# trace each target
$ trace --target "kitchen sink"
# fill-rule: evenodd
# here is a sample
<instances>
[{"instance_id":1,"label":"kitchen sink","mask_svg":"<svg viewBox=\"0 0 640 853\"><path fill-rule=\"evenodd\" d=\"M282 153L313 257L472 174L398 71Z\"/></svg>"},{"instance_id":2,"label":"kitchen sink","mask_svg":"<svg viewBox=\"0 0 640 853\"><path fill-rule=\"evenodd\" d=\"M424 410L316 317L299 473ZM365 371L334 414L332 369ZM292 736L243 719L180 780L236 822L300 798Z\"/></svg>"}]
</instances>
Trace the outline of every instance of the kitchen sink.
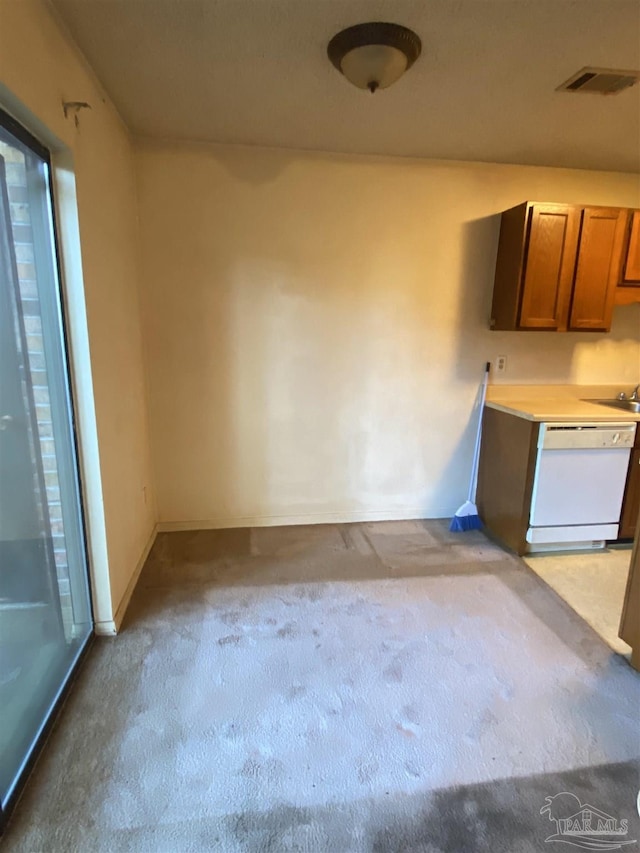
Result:
<instances>
[{"instance_id":1,"label":"kitchen sink","mask_svg":"<svg viewBox=\"0 0 640 853\"><path fill-rule=\"evenodd\" d=\"M640 401L612 399L605 400L601 399L591 399L586 401L615 408L634 413L640 413Z\"/></svg>"}]
</instances>

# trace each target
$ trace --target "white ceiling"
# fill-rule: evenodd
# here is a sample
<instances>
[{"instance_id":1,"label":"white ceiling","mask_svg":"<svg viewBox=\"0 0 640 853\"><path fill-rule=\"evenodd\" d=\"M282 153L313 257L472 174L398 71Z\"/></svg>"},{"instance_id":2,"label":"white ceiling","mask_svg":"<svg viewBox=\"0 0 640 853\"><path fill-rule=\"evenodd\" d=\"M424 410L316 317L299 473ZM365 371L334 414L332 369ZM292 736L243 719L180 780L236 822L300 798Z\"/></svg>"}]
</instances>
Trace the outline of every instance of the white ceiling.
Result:
<instances>
[{"instance_id":1,"label":"white ceiling","mask_svg":"<svg viewBox=\"0 0 640 853\"><path fill-rule=\"evenodd\" d=\"M558 85L585 65L626 69L640 69L640 0L52 0L131 129L142 135L342 152L472 160L640 172L640 85L611 97L554 92ZM394 86L373 96L350 85L332 66L326 56L326 44L339 29L366 20L389 20L413 28L423 40L423 54L412 69Z\"/></svg>"}]
</instances>

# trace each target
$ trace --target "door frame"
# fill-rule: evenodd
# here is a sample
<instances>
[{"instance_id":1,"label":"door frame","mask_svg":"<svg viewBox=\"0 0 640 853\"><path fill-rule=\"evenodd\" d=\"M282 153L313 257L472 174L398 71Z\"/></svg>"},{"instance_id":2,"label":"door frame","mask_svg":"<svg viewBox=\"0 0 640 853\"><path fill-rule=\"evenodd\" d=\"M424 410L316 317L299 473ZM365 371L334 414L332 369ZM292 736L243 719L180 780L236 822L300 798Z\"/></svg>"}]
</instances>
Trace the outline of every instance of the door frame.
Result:
<instances>
[{"instance_id":1,"label":"door frame","mask_svg":"<svg viewBox=\"0 0 640 853\"><path fill-rule=\"evenodd\" d=\"M57 720L60 711L86 659L95 637L95 601L93 590L92 554L89 541L86 509L87 493L85 486L82 445L77 427L77 415L80 405L76 385L76 372L69 330L69 304L63 273L60 233L58 226L58 203L54 173L56 169L50 149L45 146L16 119L4 110L0 103L0 125L28 148L46 164L51 223L51 245L54 255L53 259L57 301L60 315L61 352L65 386L68 392L67 401L69 423L70 427L72 474L77 483L77 509L79 514L80 548L86 570L85 577L88 593L88 602L91 629L78 652L73 665L58 688L47 716L40 727L32 748L16 782L4 805L0 804L0 837L4 831L28 781L29 776ZM86 312L83 320L86 327Z\"/></svg>"},{"instance_id":2,"label":"door frame","mask_svg":"<svg viewBox=\"0 0 640 853\"><path fill-rule=\"evenodd\" d=\"M60 137L53 131L0 81L0 110L5 117L50 154L50 178L58 254L59 291L65 318L67 336L67 362L76 421L77 456L80 467L82 503L85 514L85 533L90 560L91 599L95 632L100 635L112 635L116 633L102 480L100 448L92 369L92 363L80 233L80 219L74 155L75 135Z\"/></svg>"}]
</instances>

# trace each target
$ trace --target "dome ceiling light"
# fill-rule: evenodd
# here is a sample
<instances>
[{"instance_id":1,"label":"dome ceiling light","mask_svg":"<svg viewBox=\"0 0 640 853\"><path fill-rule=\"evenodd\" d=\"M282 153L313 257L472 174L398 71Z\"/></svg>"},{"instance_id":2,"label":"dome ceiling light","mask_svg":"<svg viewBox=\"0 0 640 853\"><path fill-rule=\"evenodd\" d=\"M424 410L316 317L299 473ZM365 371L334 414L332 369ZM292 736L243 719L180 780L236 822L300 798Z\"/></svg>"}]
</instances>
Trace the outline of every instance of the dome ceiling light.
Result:
<instances>
[{"instance_id":1,"label":"dome ceiling light","mask_svg":"<svg viewBox=\"0 0 640 853\"><path fill-rule=\"evenodd\" d=\"M330 61L351 83L362 89L368 89L371 93L389 86L398 80L414 63L421 53L421 40L412 30L400 25L381 22L372 22L352 26L336 34L329 43L327 50Z\"/></svg>"}]
</instances>

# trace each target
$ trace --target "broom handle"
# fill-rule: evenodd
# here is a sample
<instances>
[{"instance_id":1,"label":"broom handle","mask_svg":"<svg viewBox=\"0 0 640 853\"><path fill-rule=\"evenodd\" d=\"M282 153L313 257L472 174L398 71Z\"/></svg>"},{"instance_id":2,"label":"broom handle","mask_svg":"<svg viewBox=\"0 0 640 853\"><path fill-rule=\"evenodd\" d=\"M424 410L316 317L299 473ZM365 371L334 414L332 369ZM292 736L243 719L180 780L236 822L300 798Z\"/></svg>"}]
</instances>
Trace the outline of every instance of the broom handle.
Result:
<instances>
[{"instance_id":1,"label":"broom handle","mask_svg":"<svg viewBox=\"0 0 640 853\"><path fill-rule=\"evenodd\" d=\"M471 477L470 480L468 502L475 502L477 483L482 426L483 411L486 398L486 394L490 367L490 362L486 362L485 371L481 391L479 417L475 443Z\"/></svg>"}]
</instances>

